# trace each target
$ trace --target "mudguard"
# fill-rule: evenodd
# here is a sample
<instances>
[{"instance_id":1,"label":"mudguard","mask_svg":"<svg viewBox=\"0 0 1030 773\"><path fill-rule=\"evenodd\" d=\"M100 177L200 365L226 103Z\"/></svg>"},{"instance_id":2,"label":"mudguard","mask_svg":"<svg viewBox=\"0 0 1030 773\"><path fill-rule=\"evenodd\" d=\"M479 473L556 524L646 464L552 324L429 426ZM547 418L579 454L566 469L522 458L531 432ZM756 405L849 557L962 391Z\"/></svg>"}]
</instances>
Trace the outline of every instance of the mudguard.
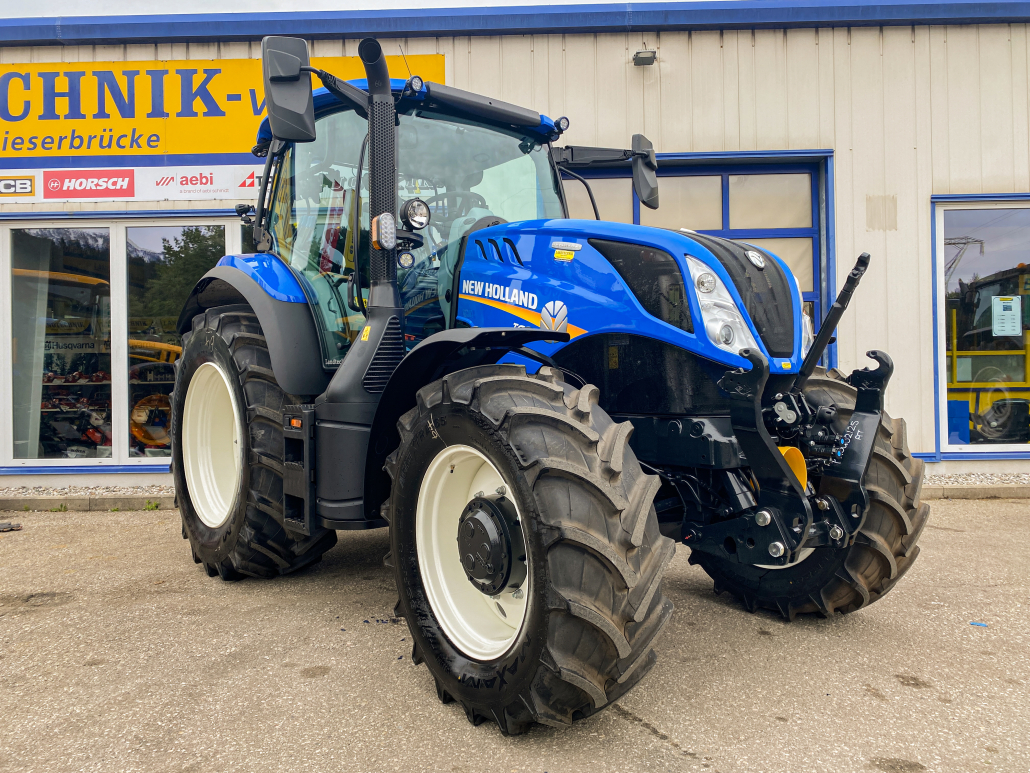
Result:
<instances>
[{"instance_id":1,"label":"mudguard","mask_svg":"<svg viewBox=\"0 0 1030 773\"><path fill-rule=\"evenodd\" d=\"M393 373L379 401L369 435L371 439L367 449L364 480L364 499L367 520L379 518L379 507L389 497L390 480L384 469L386 457L397 445L399 439L396 428L399 418L416 405L416 393L424 386L452 372L477 365L494 364L507 354L531 342L543 340L567 342L568 333L529 328L453 328L430 336L409 352Z\"/></svg>"},{"instance_id":2,"label":"mudguard","mask_svg":"<svg viewBox=\"0 0 1030 773\"><path fill-rule=\"evenodd\" d=\"M295 278L289 275L296 287L287 286L271 287L266 280L259 284L253 273L249 274L239 267L241 257L260 259L271 256L229 256L204 275L194 288L183 307L177 325L180 335L190 330L193 317L209 308L245 302L253 309L261 324L268 347L273 371L279 384L287 393L304 398L311 398L322 393L328 386L332 374L323 368L320 344L312 312Z\"/></svg>"}]
</instances>

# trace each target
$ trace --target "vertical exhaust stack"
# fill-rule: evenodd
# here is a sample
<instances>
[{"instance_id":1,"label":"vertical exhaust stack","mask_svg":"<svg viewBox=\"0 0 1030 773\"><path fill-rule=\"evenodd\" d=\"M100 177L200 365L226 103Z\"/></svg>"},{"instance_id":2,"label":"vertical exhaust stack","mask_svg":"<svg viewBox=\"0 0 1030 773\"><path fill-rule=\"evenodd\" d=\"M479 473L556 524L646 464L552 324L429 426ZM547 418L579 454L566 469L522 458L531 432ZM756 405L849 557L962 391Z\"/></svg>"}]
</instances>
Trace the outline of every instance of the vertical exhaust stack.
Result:
<instances>
[{"instance_id":1,"label":"vertical exhaust stack","mask_svg":"<svg viewBox=\"0 0 1030 773\"><path fill-rule=\"evenodd\" d=\"M406 353L403 332L404 316L397 281L396 248L380 249L370 245L369 271L370 289L366 325L352 344L326 392L326 403L337 404L342 413L334 414L336 421L344 421L358 425L371 422L372 413L366 415L360 407L376 404L390 377ZM368 82L369 178L370 219L388 214L397 217L397 181L395 129L396 117L388 70L380 44L375 39L364 39L359 45L358 54L365 68ZM339 499L343 497L320 494L318 498ZM356 413L346 412L349 405Z\"/></svg>"},{"instance_id":2,"label":"vertical exhaust stack","mask_svg":"<svg viewBox=\"0 0 1030 773\"><path fill-rule=\"evenodd\" d=\"M366 72L369 97L369 133L370 219L385 213L397 214L397 179L395 149L395 108L386 61L379 42L368 37L359 44L358 53ZM370 252L370 307L400 307L400 300L396 282L396 249L377 249L373 247Z\"/></svg>"}]
</instances>

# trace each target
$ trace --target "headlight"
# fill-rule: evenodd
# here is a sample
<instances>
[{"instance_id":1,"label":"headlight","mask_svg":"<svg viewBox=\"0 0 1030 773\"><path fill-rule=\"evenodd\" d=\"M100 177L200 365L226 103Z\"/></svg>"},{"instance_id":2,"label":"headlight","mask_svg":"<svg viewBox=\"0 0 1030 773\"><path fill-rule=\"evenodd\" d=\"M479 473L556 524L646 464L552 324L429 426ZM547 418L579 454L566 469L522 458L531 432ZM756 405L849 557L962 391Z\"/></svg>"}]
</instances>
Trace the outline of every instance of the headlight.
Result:
<instances>
[{"instance_id":1,"label":"headlight","mask_svg":"<svg viewBox=\"0 0 1030 773\"><path fill-rule=\"evenodd\" d=\"M429 224L431 218L429 208L427 204L418 198L414 198L404 203L401 208L401 219L411 230L416 231L423 229Z\"/></svg>"},{"instance_id":2,"label":"headlight","mask_svg":"<svg viewBox=\"0 0 1030 773\"><path fill-rule=\"evenodd\" d=\"M722 350L736 354L742 349L748 348L760 352L760 348L726 287L703 262L688 255L686 258L694 285L704 295L699 295L701 313L706 333L713 344Z\"/></svg>"}]
</instances>

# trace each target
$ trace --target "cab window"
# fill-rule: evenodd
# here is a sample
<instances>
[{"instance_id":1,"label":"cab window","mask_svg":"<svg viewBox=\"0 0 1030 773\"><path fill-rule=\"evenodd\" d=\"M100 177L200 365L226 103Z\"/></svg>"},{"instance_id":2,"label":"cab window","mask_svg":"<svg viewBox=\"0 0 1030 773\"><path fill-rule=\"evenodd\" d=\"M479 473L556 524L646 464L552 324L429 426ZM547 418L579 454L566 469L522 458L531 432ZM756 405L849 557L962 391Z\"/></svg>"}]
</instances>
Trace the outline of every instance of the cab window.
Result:
<instances>
[{"instance_id":1,"label":"cab window","mask_svg":"<svg viewBox=\"0 0 1030 773\"><path fill-rule=\"evenodd\" d=\"M398 203L417 197L429 204L432 220L421 233L424 244L413 252L410 268L398 268L398 284L405 313L405 335L408 348L446 327L450 316L450 296L462 237L483 218L511 221L564 217L546 146L511 130L504 130L417 107L398 114ZM360 152L367 133L367 122L352 111L341 111L318 119L315 142L290 146L280 164L271 209L271 229L276 253L303 275L316 296L326 365L338 364L365 323L360 300L367 299L369 239L368 154ZM359 156L363 167L358 184Z\"/></svg>"},{"instance_id":2,"label":"cab window","mask_svg":"<svg viewBox=\"0 0 1030 773\"><path fill-rule=\"evenodd\" d=\"M280 164L271 210L271 229L275 252L308 280L309 292L313 291L322 333L323 356L327 365L338 364L365 323L356 294L362 291L356 269L356 256L368 250L367 157L362 175L361 191L357 191L357 168L362 143L367 133L367 122L351 110L320 119L315 142L290 146ZM362 268L362 277L367 276L367 269Z\"/></svg>"}]
</instances>

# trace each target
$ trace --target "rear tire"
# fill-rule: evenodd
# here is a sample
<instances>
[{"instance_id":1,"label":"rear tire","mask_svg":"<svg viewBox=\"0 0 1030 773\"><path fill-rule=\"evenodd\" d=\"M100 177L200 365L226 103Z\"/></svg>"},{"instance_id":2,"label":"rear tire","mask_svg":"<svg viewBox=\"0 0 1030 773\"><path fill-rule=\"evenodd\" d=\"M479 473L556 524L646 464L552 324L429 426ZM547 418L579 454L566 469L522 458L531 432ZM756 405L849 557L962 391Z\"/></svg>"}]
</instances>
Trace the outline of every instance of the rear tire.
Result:
<instances>
[{"instance_id":1,"label":"rear tire","mask_svg":"<svg viewBox=\"0 0 1030 773\"><path fill-rule=\"evenodd\" d=\"M306 537L284 529L282 469L283 457L282 408L301 401L280 388L273 373L265 340L259 321L249 306L216 307L194 318L192 330L184 336L172 401L172 428L173 472L184 537L190 541L194 561L203 565L208 575L232 581L247 576L270 578L295 571L319 560L336 543L336 531L319 528ZM225 434L235 435L236 443L226 442Z\"/></svg>"},{"instance_id":2,"label":"rear tire","mask_svg":"<svg viewBox=\"0 0 1030 773\"><path fill-rule=\"evenodd\" d=\"M676 547L660 534L652 502L659 485L657 477L644 474L628 444L630 424L616 424L597 404L598 389L590 385L578 390L562 382L560 374L546 367L532 377L519 365L495 365L459 371L418 391L418 405L399 420L400 445L386 463L394 483L387 508L391 524L391 554L399 595L398 613L406 617L414 642L413 659L430 667L442 702L459 701L473 725L492 719L506 735L524 732L534 721L563 728L615 701L648 673L656 658L651 645L673 610L661 589L661 580ZM440 560L459 560L453 536L441 532L438 554L426 561L419 547L419 518L428 511L426 488L438 473L433 462L464 464L480 458L491 475L462 481L460 468L454 478L462 500L486 478L493 487L497 475L517 507L528 572L521 624L474 655L458 644L470 636L447 634L483 602L455 584L450 595L440 593L432 574ZM434 608L441 598L464 599L470 609L448 610Z\"/></svg>"},{"instance_id":3,"label":"rear tire","mask_svg":"<svg viewBox=\"0 0 1030 773\"><path fill-rule=\"evenodd\" d=\"M929 517L929 505L919 503L925 464L912 456L907 445L905 420L891 418L884 412L864 485L870 497L870 509L853 545L840 549L822 548L811 551L803 560L783 568L767 568L738 564L698 551L691 552L690 563L699 565L714 579L716 592L728 591L741 600L749 611L765 608L777 610L792 621L797 614L818 613L828 617L837 612L845 614L864 608L889 592L909 569L919 553L917 542ZM838 405L838 432L845 427L853 409L857 392L839 371L819 368L806 384L805 396L814 405ZM837 494L820 480L813 480L820 494Z\"/></svg>"}]
</instances>

